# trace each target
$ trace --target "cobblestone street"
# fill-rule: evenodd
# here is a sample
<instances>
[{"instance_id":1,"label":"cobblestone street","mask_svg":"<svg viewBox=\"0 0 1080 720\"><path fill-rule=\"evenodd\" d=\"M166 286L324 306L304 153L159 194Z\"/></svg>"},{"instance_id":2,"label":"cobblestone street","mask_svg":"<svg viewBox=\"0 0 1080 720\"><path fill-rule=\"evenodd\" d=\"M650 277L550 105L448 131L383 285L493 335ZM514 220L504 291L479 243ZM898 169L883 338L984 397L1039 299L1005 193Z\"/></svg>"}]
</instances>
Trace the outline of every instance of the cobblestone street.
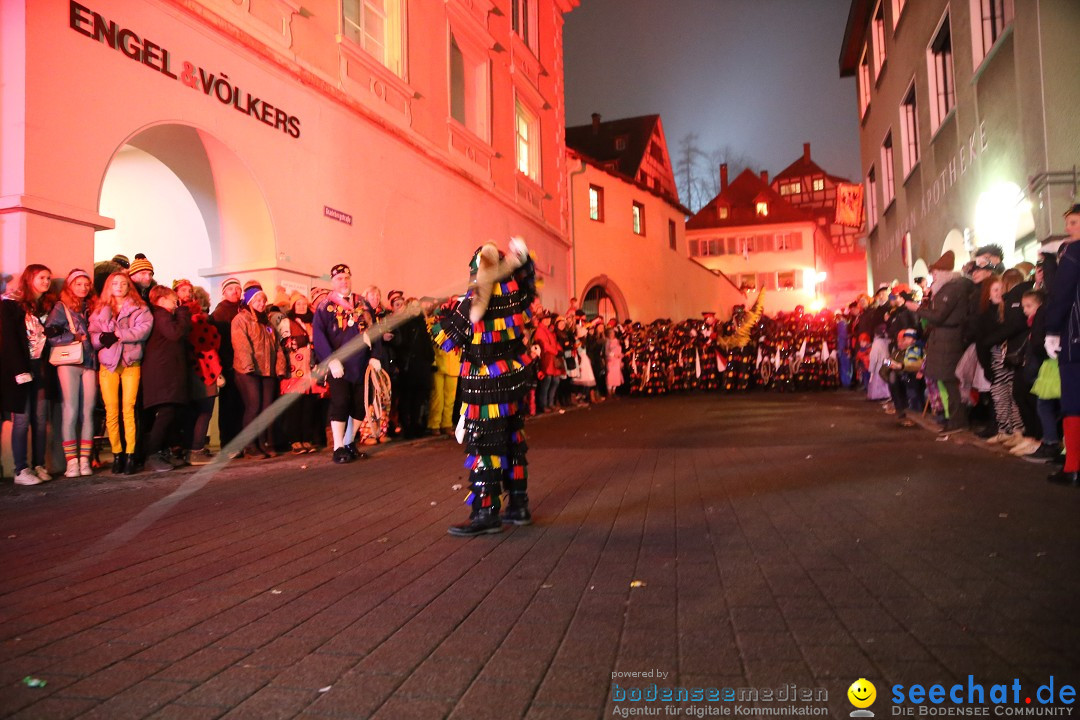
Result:
<instances>
[{"instance_id":1,"label":"cobblestone street","mask_svg":"<svg viewBox=\"0 0 1080 720\"><path fill-rule=\"evenodd\" d=\"M923 429L902 430L877 405L843 392L814 395L691 396L617 400L528 423L534 525L465 541L445 534L465 513L461 448L445 438L379 447L369 461L335 467L328 454L233 464L205 483L191 471L121 478L107 474L0 492L0 540L6 549L0 588L0 715L24 718L532 718L599 718L613 715L612 686L826 688L830 715L848 716L847 687L862 676L877 685L877 716L887 716L892 684L1009 683L1016 677L1030 691L1050 678L1075 685L1080 664L1080 626L1077 622L1080 492L1044 482L1048 468L991 451L957 435L945 442ZM45 687L27 687L25 676L46 680ZM650 679L612 673L661 673Z\"/></svg>"}]
</instances>

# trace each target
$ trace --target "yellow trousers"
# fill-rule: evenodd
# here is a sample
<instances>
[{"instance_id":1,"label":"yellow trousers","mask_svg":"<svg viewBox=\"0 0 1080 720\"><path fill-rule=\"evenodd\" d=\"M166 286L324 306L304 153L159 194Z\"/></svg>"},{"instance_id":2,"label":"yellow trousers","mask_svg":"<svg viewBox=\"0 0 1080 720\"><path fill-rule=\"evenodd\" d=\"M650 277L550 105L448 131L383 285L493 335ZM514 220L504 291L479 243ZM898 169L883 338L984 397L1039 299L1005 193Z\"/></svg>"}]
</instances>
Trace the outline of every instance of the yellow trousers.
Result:
<instances>
[{"instance_id":1,"label":"yellow trousers","mask_svg":"<svg viewBox=\"0 0 1080 720\"><path fill-rule=\"evenodd\" d=\"M458 377L437 371L433 376L433 384L429 402L428 428L432 430L444 429L451 430L454 426L452 421Z\"/></svg>"},{"instance_id":2,"label":"yellow trousers","mask_svg":"<svg viewBox=\"0 0 1080 720\"><path fill-rule=\"evenodd\" d=\"M135 410L141 375L141 366L120 366L115 372L103 367L99 369L99 381L102 398L106 409L106 427L113 454L127 451L128 455L135 452L137 434ZM122 445L120 427L120 417L121 389L123 407L124 441Z\"/></svg>"}]
</instances>

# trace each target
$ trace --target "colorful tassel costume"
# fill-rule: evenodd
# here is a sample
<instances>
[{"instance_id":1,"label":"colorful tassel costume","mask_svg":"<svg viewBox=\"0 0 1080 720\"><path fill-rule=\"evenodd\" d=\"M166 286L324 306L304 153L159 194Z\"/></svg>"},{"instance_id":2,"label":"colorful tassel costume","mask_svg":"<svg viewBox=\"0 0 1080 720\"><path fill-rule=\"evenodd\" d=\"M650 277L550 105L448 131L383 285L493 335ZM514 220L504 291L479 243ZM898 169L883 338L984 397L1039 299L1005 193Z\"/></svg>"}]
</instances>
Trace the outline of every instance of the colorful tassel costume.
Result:
<instances>
[{"instance_id":1,"label":"colorful tassel costume","mask_svg":"<svg viewBox=\"0 0 1080 720\"><path fill-rule=\"evenodd\" d=\"M471 266L475 278L466 294L453 307L440 312L430 330L436 345L446 351L461 348L459 441L464 441L466 453L465 467L470 471L470 522L450 529L451 534L466 536L500 531L500 494L505 488L510 502L504 519L517 525L532 522L528 512L526 443L523 428L522 405L532 380L531 359L523 340L535 293L534 264L519 240L508 257L502 258L492 243L475 252Z\"/></svg>"}]
</instances>

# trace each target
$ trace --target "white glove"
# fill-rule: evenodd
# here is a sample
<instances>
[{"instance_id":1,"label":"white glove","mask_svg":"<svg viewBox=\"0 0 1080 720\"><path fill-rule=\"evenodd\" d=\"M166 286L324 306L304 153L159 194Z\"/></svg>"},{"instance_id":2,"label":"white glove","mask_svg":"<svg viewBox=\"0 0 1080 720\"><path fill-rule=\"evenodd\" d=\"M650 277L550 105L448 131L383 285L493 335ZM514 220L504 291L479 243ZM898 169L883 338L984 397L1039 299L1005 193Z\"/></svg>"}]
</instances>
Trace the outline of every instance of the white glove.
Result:
<instances>
[{"instance_id":1,"label":"white glove","mask_svg":"<svg viewBox=\"0 0 1080 720\"><path fill-rule=\"evenodd\" d=\"M524 240L520 237L511 237L509 244L509 250L519 256L523 263L528 257L528 248Z\"/></svg>"},{"instance_id":2,"label":"white glove","mask_svg":"<svg viewBox=\"0 0 1080 720\"><path fill-rule=\"evenodd\" d=\"M345 371L342 362L338 359L335 358L330 360L327 365L330 372L333 378L338 379L343 377Z\"/></svg>"},{"instance_id":3,"label":"white glove","mask_svg":"<svg viewBox=\"0 0 1080 720\"><path fill-rule=\"evenodd\" d=\"M369 367L373 368L377 372L382 369L381 363L378 359L374 358L369 358Z\"/></svg>"},{"instance_id":4,"label":"white glove","mask_svg":"<svg viewBox=\"0 0 1080 720\"><path fill-rule=\"evenodd\" d=\"M362 336L363 338L363 343L370 349L372 346L372 342L368 333L364 332Z\"/></svg>"},{"instance_id":5,"label":"white glove","mask_svg":"<svg viewBox=\"0 0 1080 720\"><path fill-rule=\"evenodd\" d=\"M1048 355L1051 359L1056 359L1060 353L1061 347L1060 335L1045 335L1044 347Z\"/></svg>"}]
</instances>

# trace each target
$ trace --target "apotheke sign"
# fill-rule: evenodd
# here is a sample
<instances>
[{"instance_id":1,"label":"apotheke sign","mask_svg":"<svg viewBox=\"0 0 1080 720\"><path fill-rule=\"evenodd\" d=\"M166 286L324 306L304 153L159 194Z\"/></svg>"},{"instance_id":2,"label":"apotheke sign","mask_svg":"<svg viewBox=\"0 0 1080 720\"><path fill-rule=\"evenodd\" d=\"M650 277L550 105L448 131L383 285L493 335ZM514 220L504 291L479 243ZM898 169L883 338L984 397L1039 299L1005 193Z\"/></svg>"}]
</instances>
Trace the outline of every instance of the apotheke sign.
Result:
<instances>
[{"instance_id":1,"label":"apotheke sign","mask_svg":"<svg viewBox=\"0 0 1080 720\"><path fill-rule=\"evenodd\" d=\"M70 28L91 39L107 45L125 56L210 97L214 97L224 105L230 105L236 110L294 138L300 138L300 119L230 83L228 74L208 72L202 67L186 61L178 63L178 74L173 71L173 55L169 50L106 18L91 9L71 0L69 18Z\"/></svg>"}]
</instances>

